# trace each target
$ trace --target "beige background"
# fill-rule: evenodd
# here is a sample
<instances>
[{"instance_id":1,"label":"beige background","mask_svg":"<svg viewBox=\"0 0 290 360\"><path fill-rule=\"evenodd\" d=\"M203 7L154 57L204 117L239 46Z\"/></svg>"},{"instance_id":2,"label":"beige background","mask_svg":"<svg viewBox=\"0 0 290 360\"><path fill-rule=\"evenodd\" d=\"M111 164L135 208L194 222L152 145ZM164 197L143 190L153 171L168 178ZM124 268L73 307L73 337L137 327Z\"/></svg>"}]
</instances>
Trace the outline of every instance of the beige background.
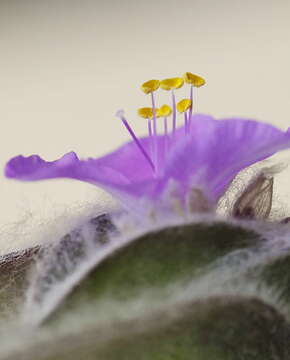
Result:
<instances>
[{"instance_id":1,"label":"beige background","mask_svg":"<svg viewBox=\"0 0 290 360\"><path fill-rule=\"evenodd\" d=\"M128 135L114 115L119 108L124 108L139 135L145 131L145 123L135 116L137 107L149 105L148 99L139 91L139 86L144 80L175 76L190 71L203 75L207 80L207 85L198 92L196 107L197 111L213 114L217 117L234 115L255 118L286 128L290 125L289 95L290 91L290 51L289 47L290 29L290 0L200 0L156 1L110 0L106 1L72 0L0 0L0 119L1 123L0 160L1 170L8 158L16 155L37 153L48 159L54 159L71 150L77 151L81 157L98 156L113 149L127 139ZM72 215L91 211L95 204L110 199L90 185L63 180L26 184L6 180L1 175L0 182L1 209L0 226L0 251L4 252L65 231L63 224L67 224ZM287 191L288 180L285 176L280 180L279 191Z\"/></svg>"}]
</instances>

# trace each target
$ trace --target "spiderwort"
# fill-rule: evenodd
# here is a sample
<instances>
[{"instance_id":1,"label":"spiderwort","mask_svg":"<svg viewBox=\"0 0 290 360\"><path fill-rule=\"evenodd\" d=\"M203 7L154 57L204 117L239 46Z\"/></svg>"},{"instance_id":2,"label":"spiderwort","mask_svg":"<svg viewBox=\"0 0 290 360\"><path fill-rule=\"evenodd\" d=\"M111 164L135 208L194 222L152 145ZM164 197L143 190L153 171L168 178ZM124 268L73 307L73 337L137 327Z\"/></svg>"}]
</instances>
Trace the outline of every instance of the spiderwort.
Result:
<instances>
[{"instance_id":1,"label":"spiderwort","mask_svg":"<svg viewBox=\"0 0 290 360\"><path fill-rule=\"evenodd\" d=\"M271 125L252 120L235 118L216 120L209 115L193 114L193 87L197 88L205 84L204 79L188 72L182 77L160 80L151 80L144 83L141 88L145 94L150 94L152 107L140 108L137 113L148 121L148 137L138 138L121 110L116 114L121 120L131 136L132 140L106 156L94 159L80 160L74 152L68 153L56 161L48 162L36 155L27 157L19 156L11 159L6 166L5 173L7 177L27 181L55 178L70 178L88 182L103 188L121 201L126 207L135 211L142 211L139 199L144 199L155 208L165 201L170 209L173 194L178 203L186 209L199 210L207 203L214 206L239 171L256 162L264 159L279 151L290 147L290 132L284 132ZM155 92L160 88L172 93L172 108L168 105L156 107ZM175 90L181 88L185 83L190 85L190 99L183 99L176 104ZM184 126L177 127L177 111L184 115ZM162 134L157 133L157 120L163 118L164 130ZM201 207L196 206L197 202L204 203ZM167 122L171 117L171 127Z\"/></svg>"}]
</instances>

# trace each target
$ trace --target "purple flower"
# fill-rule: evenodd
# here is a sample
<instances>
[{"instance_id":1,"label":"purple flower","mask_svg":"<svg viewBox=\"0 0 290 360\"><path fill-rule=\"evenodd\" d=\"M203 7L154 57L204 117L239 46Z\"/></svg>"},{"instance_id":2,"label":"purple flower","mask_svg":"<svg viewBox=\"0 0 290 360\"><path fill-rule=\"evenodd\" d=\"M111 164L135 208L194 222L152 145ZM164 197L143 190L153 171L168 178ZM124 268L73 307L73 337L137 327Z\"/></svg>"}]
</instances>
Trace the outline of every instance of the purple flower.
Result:
<instances>
[{"instance_id":1,"label":"purple flower","mask_svg":"<svg viewBox=\"0 0 290 360\"><path fill-rule=\"evenodd\" d=\"M147 112L149 136L138 139L121 112L117 114L122 120L133 140L108 155L94 159L80 160L74 152L68 153L56 161L48 162L35 155L27 157L18 156L10 160L6 166L5 173L6 177L27 181L55 178L71 178L87 182L101 187L116 197L126 206L136 210L140 204L140 199L144 199L156 205L163 199L171 184L175 184L176 196L184 203L193 189L199 189L208 202L214 204L226 190L233 178L243 169L256 162L264 159L279 151L290 147L290 132L284 132L270 125L252 120L248 120L235 118L218 120L206 115L197 114L191 116L191 102L183 102L177 109L181 108L184 115L184 126L176 128L170 134L167 129L167 119L169 112L162 114L155 106L153 91L146 92L151 94L153 103L152 112ZM164 135L157 135L156 125L157 117L164 117ZM191 83L191 93L195 84ZM175 107L175 97L172 101ZM181 105L188 104L187 108ZM172 116L176 116L176 110ZM151 127L153 122L153 132Z\"/></svg>"}]
</instances>

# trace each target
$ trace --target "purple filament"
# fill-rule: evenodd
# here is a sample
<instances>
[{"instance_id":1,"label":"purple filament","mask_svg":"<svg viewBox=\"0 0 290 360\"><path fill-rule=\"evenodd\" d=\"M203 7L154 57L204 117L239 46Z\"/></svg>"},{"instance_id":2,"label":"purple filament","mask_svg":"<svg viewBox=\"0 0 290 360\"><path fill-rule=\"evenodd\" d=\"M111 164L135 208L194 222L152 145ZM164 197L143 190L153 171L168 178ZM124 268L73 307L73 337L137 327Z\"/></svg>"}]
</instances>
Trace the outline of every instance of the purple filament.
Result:
<instances>
[{"instance_id":1,"label":"purple filament","mask_svg":"<svg viewBox=\"0 0 290 360\"><path fill-rule=\"evenodd\" d=\"M172 89L172 100L173 116L173 123L172 132L174 136L176 129L176 103L174 91Z\"/></svg>"},{"instance_id":2,"label":"purple filament","mask_svg":"<svg viewBox=\"0 0 290 360\"><path fill-rule=\"evenodd\" d=\"M167 138L168 132L168 128L167 117L164 117L164 132Z\"/></svg>"},{"instance_id":3,"label":"purple filament","mask_svg":"<svg viewBox=\"0 0 290 360\"><path fill-rule=\"evenodd\" d=\"M168 146L168 126L167 117L164 117L164 126L165 142L165 152L167 152Z\"/></svg>"},{"instance_id":4,"label":"purple filament","mask_svg":"<svg viewBox=\"0 0 290 360\"><path fill-rule=\"evenodd\" d=\"M135 142L137 146L150 165L154 172L155 172L155 167L150 157L145 150L139 140L134 133L134 132L127 121L123 115L121 111L120 110L117 114L117 115L121 120L128 131Z\"/></svg>"},{"instance_id":5,"label":"purple filament","mask_svg":"<svg viewBox=\"0 0 290 360\"><path fill-rule=\"evenodd\" d=\"M152 131L151 120L152 119L148 118L148 131L150 142L150 153L151 157L153 153L153 136Z\"/></svg>"},{"instance_id":6,"label":"purple filament","mask_svg":"<svg viewBox=\"0 0 290 360\"><path fill-rule=\"evenodd\" d=\"M189 113L189 123L190 121L192 116L193 106L193 85L191 85L190 90L190 99L191 103Z\"/></svg>"},{"instance_id":7,"label":"purple filament","mask_svg":"<svg viewBox=\"0 0 290 360\"><path fill-rule=\"evenodd\" d=\"M189 124L188 117L186 112L184 112L184 117L185 131L186 135L189 131Z\"/></svg>"},{"instance_id":8,"label":"purple filament","mask_svg":"<svg viewBox=\"0 0 290 360\"><path fill-rule=\"evenodd\" d=\"M148 119L148 133L150 137L151 139L152 137L152 130L151 121L152 120Z\"/></svg>"},{"instance_id":9,"label":"purple filament","mask_svg":"<svg viewBox=\"0 0 290 360\"><path fill-rule=\"evenodd\" d=\"M155 93L151 92L152 107L153 113L153 161L155 168L156 173L158 173L158 161L157 144L157 127L156 112L156 108L154 94Z\"/></svg>"}]
</instances>

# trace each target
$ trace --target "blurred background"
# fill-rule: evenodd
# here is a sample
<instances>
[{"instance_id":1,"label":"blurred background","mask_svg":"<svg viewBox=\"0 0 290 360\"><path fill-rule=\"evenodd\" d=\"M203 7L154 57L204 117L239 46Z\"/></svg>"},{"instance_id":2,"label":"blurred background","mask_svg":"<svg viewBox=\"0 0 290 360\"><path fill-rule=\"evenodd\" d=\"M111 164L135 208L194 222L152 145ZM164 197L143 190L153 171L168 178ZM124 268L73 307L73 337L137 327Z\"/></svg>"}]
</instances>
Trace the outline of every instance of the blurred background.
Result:
<instances>
[{"instance_id":1,"label":"blurred background","mask_svg":"<svg viewBox=\"0 0 290 360\"><path fill-rule=\"evenodd\" d=\"M290 126L289 96L290 92L290 24L289 20L290 4L288 0L163 0L138 1L128 0L0 0L0 120L1 124L0 141L0 164L1 170L9 158L19 154L28 155L36 153L49 160L53 160L72 150L76 151L80 157L99 156L128 140L128 135L115 116L116 110L123 108L138 134L145 134L146 123L136 116L137 107L150 106L149 99L140 90L140 83L153 78L159 79L182 75L186 70L206 77L207 84L196 93L195 111L221 117L238 116L263 120L285 129ZM61 234L72 218L91 211L100 211L111 204L110 197L90 185L67 180L46 181L39 183L21 183L6 180L1 174L0 181L0 253L33 243L53 234ZM276 183L276 191L285 202L289 182L286 170ZM178 94L185 96L183 88ZM162 102L167 100L162 94Z\"/></svg>"}]
</instances>

